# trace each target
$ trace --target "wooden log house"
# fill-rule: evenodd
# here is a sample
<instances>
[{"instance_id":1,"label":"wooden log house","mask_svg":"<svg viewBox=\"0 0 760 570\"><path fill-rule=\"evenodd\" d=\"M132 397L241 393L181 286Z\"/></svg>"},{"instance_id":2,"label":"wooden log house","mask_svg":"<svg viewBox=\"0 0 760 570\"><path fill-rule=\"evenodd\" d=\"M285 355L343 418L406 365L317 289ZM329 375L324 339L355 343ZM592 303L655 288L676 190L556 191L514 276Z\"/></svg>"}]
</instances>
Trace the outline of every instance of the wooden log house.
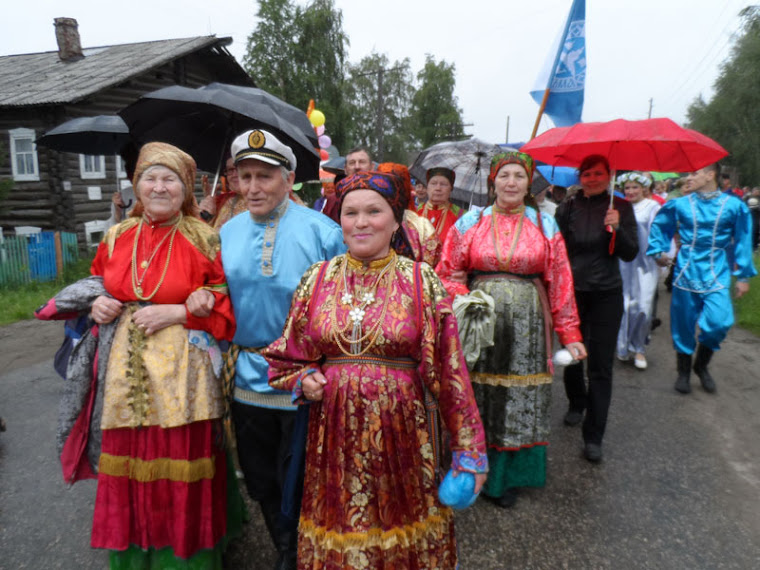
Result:
<instances>
[{"instance_id":1,"label":"wooden log house","mask_svg":"<svg viewBox=\"0 0 760 570\"><path fill-rule=\"evenodd\" d=\"M216 82L255 87L254 82L226 48L232 43L232 38L207 36L87 48L81 49L76 19L56 18L55 23L58 51L6 56L0 57L0 179L12 180L13 187L0 205L0 226L7 234L22 226L35 226L43 229L77 232L80 248L86 244L85 223L110 218L111 197L126 176L121 159L115 156L87 156L55 151L34 144L35 139L65 121L73 118L115 113L145 93L171 85L194 87Z\"/></svg>"}]
</instances>

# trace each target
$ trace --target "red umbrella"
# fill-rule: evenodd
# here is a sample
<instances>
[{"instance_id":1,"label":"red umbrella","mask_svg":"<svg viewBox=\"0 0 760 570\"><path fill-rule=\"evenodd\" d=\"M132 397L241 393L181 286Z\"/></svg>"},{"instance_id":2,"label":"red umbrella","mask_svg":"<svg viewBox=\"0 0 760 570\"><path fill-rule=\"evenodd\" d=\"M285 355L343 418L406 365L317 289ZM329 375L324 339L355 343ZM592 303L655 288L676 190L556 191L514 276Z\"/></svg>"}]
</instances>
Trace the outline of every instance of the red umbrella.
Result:
<instances>
[{"instance_id":1,"label":"red umbrella","mask_svg":"<svg viewBox=\"0 0 760 570\"><path fill-rule=\"evenodd\" d=\"M557 166L579 166L586 156L598 154L607 158L611 169L610 190L610 209L613 205L615 170L645 170L675 172L692 172L715 162L728 155L727 151L710 138L693 130L681 127L667 117L635 121L620 119L607 122L579 123L572 126L551 129L521 147L521 151L529 154L536 160ZM610 244L610 252L614 251L615 232L608 228L613 235Z\"/></svg>"},{"instance_id":2,"label":"red umbrella","mask_svg":"<svg viewBox=\"0 0 760 570\"><path fill-rule=\"evenodd\" d=\"M612 170L650 170L662 172L691 172L715 162L728 155L727 151L716 142L699 132L681 127L667 117L635 121L620 119L607 122L579 123L570 127L553 128L530 141L520 149L529 154L536 160L557 166L578 166L587 155L599 154L607 158Z\"/></svg>"}]
</instances>

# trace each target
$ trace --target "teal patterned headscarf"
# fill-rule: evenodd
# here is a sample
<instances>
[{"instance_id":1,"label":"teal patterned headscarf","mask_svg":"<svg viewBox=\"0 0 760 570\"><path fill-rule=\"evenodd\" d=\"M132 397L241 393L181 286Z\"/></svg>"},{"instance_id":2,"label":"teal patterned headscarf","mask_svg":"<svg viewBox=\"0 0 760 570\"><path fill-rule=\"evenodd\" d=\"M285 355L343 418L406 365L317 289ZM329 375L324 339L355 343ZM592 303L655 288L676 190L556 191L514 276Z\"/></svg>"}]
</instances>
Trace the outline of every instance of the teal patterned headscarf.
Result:
<instances>
[{"instance_id":1,"label":"teal patterned headscarf","mask_svg":"<svg viewBox=\"0 0 760 570\"><path fill-rule=\"evenodd\" d=\"M514 151L501 153L494 156L491 161L491 168L488 180L489 187L493 189L495 179L500 169L507 164L518 164L524 168L528 176L528 187L531 185L535 168L535 163L531 156L525 153Z\"/></svg>"}]
</instances>

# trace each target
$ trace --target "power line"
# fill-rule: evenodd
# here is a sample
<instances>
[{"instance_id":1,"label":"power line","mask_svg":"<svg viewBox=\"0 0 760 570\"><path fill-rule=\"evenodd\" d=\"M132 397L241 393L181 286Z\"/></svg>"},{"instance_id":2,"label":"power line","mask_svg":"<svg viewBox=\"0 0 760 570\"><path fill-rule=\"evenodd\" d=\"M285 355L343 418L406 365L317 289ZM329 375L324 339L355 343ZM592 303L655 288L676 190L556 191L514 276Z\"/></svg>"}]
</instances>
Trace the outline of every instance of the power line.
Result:
<instances>
[{"instance_id":1,"label":"power line","mask_svg":"<svg viewBox=\"0 0 760 570\"><path fill-rule=\"evenodd\" d=\"M684 91L692 86L711 65L716 58L723 53L724 49L733 39L738 30L733 19L738 16L731 16L728 22L721 29L718 25L712 28L720 30L711 45L704 53L701 59L697 63L686 68L682 76L684 78L664 99L665 103L674 103L678 101ZM729 3L725 3L716 21L721 21L729 6ZM705 62L709 56L712 56L709 62L705 66ZM720 48L716 49L717 45L722 41ZM731 33L726 33L732 28Z\"/></svg>"}]
</instances>

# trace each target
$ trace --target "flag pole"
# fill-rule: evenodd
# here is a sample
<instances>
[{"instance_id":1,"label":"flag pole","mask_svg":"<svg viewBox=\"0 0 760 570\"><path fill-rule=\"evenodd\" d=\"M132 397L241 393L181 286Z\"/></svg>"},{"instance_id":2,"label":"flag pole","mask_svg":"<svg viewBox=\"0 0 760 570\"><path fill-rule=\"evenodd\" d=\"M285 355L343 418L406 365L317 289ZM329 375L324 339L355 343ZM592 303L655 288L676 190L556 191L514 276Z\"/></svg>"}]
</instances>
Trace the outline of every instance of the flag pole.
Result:
<instances>
[{"instance_id":1,"label":"flag pole","mask_svg":"<svg viewBox=\"0 0 760 570\"><path fill-rule=\"evenodd\" d=\"M530 140L535 139L539 125L547 103L550 92L550 87L546 87L539 109L537 117L534 125Z\"/></svg>"},{"instance_id":2,"label":"flag pole","mask_svg":"<svg viewBox=\"0 0 760 570\"><path fill-rule=\"evenodd\" d=\"M549 77L536 120L534 126L531 137L531 141L536 136L540 120L545 110L549 95L551 91L551 87L561 55L563 51L565 40L567 36L571 21L571 15L573 14L575 6L578 0L573 0L569 11L567 17L555 58L553 67L550 70Z\"/></svg>"}]
</instances>

